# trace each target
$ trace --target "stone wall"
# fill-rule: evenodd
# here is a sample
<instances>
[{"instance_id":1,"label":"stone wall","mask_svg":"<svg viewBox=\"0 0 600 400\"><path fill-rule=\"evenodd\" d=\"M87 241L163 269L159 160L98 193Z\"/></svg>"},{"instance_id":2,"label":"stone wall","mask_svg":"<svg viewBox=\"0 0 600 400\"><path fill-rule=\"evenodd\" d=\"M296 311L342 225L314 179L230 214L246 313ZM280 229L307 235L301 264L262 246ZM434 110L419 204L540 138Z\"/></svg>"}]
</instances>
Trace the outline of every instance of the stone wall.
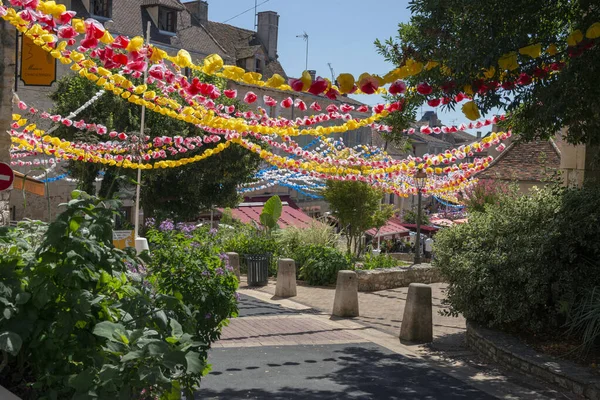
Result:
<instances>
[{"instance_id":1,"label":"stone wall","mask_svg":"<svg viewBox=\"0 0 600 400\"><path fill-rule=\"evenodd\" d=\"M0 20L0 75L2 79L0 82L0 162L10 163L10 157L9 152L11 140L9 135L6 131L10 129L10 125L12 121L12 93L14 82L15 54L14 52L15 44L16 30L4 20ZM10 190L0 192L0 226L9 224L10 219L9 207L10 201Z\"/></svg>"},{"instance_id":2,"label":"stone wall","mask_svg":"<svg viewBox=\"0 0 600 400\"><path fill-rule=\"evenodd\" d=\"M537 352L525 345L516 338L500 332L484 328L467 320L467 344L469 348L475 351L485 358L489 359L504 367L560 387L587 399L600 400L600 377L589 369L567 361L557 359Z\"/></svg>"},{"instance_id":3,"label":"stone wall","mask_svg":"<svg viewBox=\"0 0 600 400\"><path fill-rule=\"evenodd\" d=\"M382 290L408 286L412 283L420 283L429 284L443 281L439 270L429 265L424 264L410 267L400 267L385 269L363 270L357 270L358 280L358 290L364 292Z\"/></svg>"},{"instance_id":4,"label":"stone wall","mask_svg":"<svg viewBox=\"0 0 600 400\"><path fill-rule=\"evenodd\" d=\"M406 253L386 253L390 256L398 260L410 262L413 262L414 260L414 254Z\"/></svg>"}]
</instances>

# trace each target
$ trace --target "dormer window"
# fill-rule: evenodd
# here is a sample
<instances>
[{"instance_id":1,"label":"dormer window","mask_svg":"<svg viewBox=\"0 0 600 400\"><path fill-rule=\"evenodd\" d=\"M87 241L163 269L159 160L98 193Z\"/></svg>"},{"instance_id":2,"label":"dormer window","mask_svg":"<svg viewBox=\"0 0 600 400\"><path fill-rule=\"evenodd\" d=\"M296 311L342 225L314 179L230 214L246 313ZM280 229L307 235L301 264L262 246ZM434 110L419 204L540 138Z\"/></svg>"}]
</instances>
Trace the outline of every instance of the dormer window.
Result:
<instances>
[{"instance_id":1,"label":"dormer window","mask_svg":"<svg viewBox=\"0 0 600 400\"><path fill-rule=\"evenodd\" d=\"M90 6L91 14L96 17L111 18L112 0L90 0Z\"/></svg>"},{"instance_id":2,"label":"dormer window","mask_svg":"<svg viewBox=\"0 0 600 400\"><path fill-rule=\"evenodd\" d=\"M256 58L255 61L255 72L262 74L263 72L262 64L262 60L258 58Z\"/></svg>"},{"instance_id":3,"label":"dormer window","mask_svg":"<svg viewBox=\"0 0 600 400\"><path fill-rule=\"evenodd\" d=\"M177 11L175 10L163 7L159 7L158 26L160 30L166 32L175 33L177 28Z\"/></svg>"}]
</instances>

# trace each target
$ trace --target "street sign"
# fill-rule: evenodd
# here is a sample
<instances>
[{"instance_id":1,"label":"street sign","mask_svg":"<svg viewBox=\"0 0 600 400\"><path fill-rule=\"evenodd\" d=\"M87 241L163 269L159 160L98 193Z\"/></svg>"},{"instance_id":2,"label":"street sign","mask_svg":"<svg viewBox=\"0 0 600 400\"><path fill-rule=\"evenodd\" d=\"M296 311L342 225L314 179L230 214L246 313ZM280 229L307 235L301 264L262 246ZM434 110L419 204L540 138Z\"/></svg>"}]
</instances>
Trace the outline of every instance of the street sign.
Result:
<instances>
[{"instance_id":1,"label":"street sign","mask_svg":"<svg viewBox=\"0 0 600 400\"><path fill-rule=\"evenodd\" d=\"M14 175L13 171L10 167L10 166L4 163L0 163L0 191L2 191L11 188L14 179Z\"/></svg>"}]
</instances>

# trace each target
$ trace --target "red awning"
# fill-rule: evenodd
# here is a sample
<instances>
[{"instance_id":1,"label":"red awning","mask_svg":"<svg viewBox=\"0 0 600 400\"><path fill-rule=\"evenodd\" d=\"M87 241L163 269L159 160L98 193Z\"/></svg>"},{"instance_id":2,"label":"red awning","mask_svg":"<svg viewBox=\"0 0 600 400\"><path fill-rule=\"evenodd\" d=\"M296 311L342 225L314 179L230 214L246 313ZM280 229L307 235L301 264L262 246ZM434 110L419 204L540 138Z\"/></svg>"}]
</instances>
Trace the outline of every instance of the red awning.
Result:
<instances>
[{"instance_id":1,"label":"red awning","mask_svg":"<svg viewBox=\"0 0 600 400\"><path fill-rule=\"evenodd\" d=\"M290 205L284 204L281 216L278 222L281 228L285 228L291 226L302 228L306 228L318 222L300 210L292 208ZM260 224L260 215L264 205L246 205L242 204L236 208L232 208L231 210L233 218L243 223L249 223L253 221Z\"/></svg>"},{"instance_id":2,"label":"red awning","mask_svg":"<svg viewBox=\"0 0 600 400\"><path fill-rule=\"evenodd\" d=\"M421 232L424 233L434 233L438 231L439 229L435 227L431 226L423 226L422 224L421 228ZM402 226L411 230L412 231L416 231L416 224L402 224Z\"/></svg>"},{"instance_id":3,"label":"red awning","mask_svg":"<svg viewBox=\"0 0 600 400\"><path fill-rule=\"evenodd\" d=\"M402 225L400 220L396 218L392 218L387 221L385 225L377 232L377 228L372 228L367 231L366 234L375 237L383 237L396 235L401 236L408 236L410 230L406 228Z\"/></svg>"}]
</instances>

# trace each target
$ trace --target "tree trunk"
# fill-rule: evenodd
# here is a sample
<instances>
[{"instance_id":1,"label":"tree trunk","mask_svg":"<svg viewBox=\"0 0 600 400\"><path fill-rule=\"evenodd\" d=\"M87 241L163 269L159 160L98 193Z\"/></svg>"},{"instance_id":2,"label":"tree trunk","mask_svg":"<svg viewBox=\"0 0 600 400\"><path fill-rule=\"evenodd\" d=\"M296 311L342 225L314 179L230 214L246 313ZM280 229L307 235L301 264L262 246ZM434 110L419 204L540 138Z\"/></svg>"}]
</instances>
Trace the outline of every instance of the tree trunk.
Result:
<instances>
[{"instance_id":1,"label":"tree trunk","mask_svg":"<svg viewBox=\"0 0 600 400\"><path fill-rule=\"evenodd\" d=\"M10 152L11 138L7 132L10 128L12 117L12 92L14 85L14 74L16 66L15 52L16 44L16 30L10 24L3 20L0 20L0 75L2 79L0 83L0 162L10 163ZM0 226L8 225L10 221L10 190L0 192Z\"/></svg>"}]
</instances>

